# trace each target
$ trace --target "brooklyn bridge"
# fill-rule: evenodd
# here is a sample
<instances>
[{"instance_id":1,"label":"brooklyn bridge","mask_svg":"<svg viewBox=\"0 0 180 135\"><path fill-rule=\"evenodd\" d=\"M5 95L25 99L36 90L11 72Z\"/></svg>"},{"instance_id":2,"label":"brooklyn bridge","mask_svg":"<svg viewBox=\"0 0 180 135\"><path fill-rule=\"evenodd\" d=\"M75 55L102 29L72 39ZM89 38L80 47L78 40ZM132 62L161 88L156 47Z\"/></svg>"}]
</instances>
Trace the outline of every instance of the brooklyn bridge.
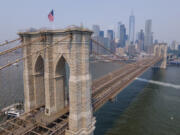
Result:
<instances>
[{"instance_id":1,"label":"brooklyn bridge","mask_svg":"<svg viewBox=\"0 0 180 135\"><path fill-rule=\"evenodd\" d=\"M19 38L0 45L3 46L15 41L20 40L22 45L0 52L0 56L10 53L20 48L23 48L23 57L8 63L0 67L1 70L21 61L23 61L24 66L23 70L24 92L24 107L25 111L21 116L7 120L0 125L0 134L5 135L64 135L93 135L95 128L96 119L92 114L106 103L114 100L117 95L126 87L133 82L135 78L141 75L149 69L153 67L166 68L167 58L167 48L166 44L158 44L154 46L153 54L136 61L128 63L125 58L116 54L91 37L93 31L79 27L73 27L61 30L45 30L33 32L18 32ZM93 81L89 70L90 56L90 42L104 49L117 59L116 62L122 64L122 67L99 78ZM94 51L93 50L93 55L99 57L103 57L103 59L113 61L114 59L101 55Z\"/></svg>"}]
</instances>

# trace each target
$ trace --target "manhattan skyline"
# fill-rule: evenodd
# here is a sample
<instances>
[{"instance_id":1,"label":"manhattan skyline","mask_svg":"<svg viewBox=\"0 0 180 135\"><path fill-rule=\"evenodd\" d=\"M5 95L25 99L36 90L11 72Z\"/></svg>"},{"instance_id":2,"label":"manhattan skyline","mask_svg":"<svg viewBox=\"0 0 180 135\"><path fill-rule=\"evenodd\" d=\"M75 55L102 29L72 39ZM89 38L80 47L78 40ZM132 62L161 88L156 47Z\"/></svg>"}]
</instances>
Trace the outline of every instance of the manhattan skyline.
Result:
<instances>
[{"instance_id":1,"label":"manhattan skyline","mask_svg":"<svg viewBox=\"0 0 180 135\"><path fill-rule=\"evenodd\" d=\"M180 30L179 23L180 25L180 20L178 16L180 12L179 5L180 1L176 0L172 2L168 0L154 0L148 1L138 0L134 1L112 0L113 1L103 0L98 1L92 0L90 1L76 0L76 2L69 0L65 1L65 0L60 1L56 0L52 1L48 0L41 0L37 1L33 0L29 1L22 1L24 0L14 1L7 0L1 2L0 7L1 14L0 15L1 19L0 32L0 41L8 39L12 39L17 36L16 33L20 30L27 29L31 27L36 28L48 27L59 28L63 28L70 25L76 25L80 26L81 23L83 23L84 27L92 28L92 24L98 24L104 30L110 29L114 29L115 26L119 21L126 25L127 31L129 31L129 25L128 27L129 19L129 15L132 9L136 18L136 29L135 33L141 29L144 29L146 20L152 19L153 23L153 30L155 39L159 39L160 41L164 41L169 43L173 40L179 41ZM54 9L55 15L55 21L53 24L49 23L47 16L52 9Z\"/></svg>"}]
</instances>

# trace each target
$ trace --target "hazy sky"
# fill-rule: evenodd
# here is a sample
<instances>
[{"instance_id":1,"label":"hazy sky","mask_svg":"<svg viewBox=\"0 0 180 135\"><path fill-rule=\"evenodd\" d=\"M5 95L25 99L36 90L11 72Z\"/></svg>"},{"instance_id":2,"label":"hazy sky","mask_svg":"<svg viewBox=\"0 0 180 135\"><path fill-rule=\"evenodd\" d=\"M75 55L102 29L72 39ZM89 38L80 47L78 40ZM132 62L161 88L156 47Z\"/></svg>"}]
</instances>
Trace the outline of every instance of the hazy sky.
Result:
<instances>
[{"instance_id":1,"label":"hazy sky","mask_svg":"<svg viewBox=\"0 0 180 135\"><path fill-rule=\"evenodd\" d=\"M79 25L83 22L83 25L90 28L94 24L99 24L102 29L114 28L118 21L120 21L125 24L127 28L129 27L128 23L132 8L136 19L136 32L144 28L145 20L148 19L152 19L154 37L162 41L166 41L171 42L171 40L175 40L180 41L179 37L180 35L180 0L0 0L0 41L7 39L12 39L16 37L16 33L20 30L26 29L31 27L38 28L44 27L63 28L67 26L72 24ZM55 15L55 20L53 24L49 22L47 16L51 9L54 9Z\"/></svg>"}]
</instances>

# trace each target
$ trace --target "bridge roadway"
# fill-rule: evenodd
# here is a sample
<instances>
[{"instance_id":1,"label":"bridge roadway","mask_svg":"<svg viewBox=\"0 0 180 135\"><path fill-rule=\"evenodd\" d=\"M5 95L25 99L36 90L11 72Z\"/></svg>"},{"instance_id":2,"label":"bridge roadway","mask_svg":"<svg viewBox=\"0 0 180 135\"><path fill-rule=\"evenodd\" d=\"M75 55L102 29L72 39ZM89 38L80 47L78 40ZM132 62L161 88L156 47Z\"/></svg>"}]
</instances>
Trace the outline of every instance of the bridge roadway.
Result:
<instances>
[{"instance_id":1,"label":"bridge roadway","mask_svg":"<svg viewBox=\"0 0 180 135\"><path fill-rule=\"evenodd\" d=\"M92 87L92 103L94 111L96 111L97 110L109 100L113 100L114 97L122 90L128 85L137 77L141 75L143 73L149 68L153 65L161 60L160 56L159 58L151 57L153 58L148 58L144 60L136 62L137 63L127 64L120 69L105 76L99 79L94 81Z\"/></svg>"},{"instance_id":2,"label":"bridge roadway","mask_svg":"<svg viewBox=\"0 0 180 135\"><path fill-rule=\"evenodd\" d=\"M135 62L137 63L125 64L123 67L116 71L110 73L92 82L92 101L93 111L96 111L108 101L111 100L121 91L128 85L137 77L139 76L156 63L157 63L163 58L159 57L151 57ZM38 107L40 108L36 108L30 112L25 114L18 118L14 118L6 121L0 125L0 134L3 135L57 135L65 134L65 130L68 129L68 108L66 108L61 112L59 114L49 118L47 116L43 120L39 118L44 111L44 107Z\"/></svg>"}]
</instances>

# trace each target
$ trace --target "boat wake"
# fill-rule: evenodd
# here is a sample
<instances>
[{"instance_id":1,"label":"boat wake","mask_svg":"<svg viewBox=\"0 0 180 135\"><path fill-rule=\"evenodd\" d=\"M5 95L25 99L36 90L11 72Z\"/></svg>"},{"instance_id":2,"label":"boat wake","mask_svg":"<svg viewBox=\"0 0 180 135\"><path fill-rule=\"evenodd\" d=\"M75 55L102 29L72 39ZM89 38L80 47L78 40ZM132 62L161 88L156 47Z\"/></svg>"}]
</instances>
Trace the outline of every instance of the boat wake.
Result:
<instances>
[{"instance_id":1,"label":"boat wake","mask_svg":"<svg viewBox=\"0 0 180 135\"><path fill-rule=\"evenodd\" d=\"M180 85L177 85L163 82L156 81L144 79L142 78L136 78L134 79L140 81L154 84L163 86L168 87L175 88L176 89L180 89Z\"/></svg>"}]
</instances>

